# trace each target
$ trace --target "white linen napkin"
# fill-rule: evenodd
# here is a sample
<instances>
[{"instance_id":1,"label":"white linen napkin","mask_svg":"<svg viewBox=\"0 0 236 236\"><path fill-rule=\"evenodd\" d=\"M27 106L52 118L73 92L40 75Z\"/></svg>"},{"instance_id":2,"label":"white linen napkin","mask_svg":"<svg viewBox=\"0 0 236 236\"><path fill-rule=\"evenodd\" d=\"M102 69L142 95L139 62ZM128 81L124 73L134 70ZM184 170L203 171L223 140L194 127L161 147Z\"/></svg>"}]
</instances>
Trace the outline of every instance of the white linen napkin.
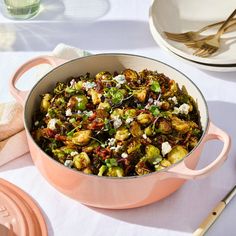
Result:
<instances>
[{"instance_id":1,"label":"white linen napkin","mask_svg":"<svg viewBox=\"0 0 236 236\"><path fill-rule=\"evenodd\" d=\"M19 103L15 102L8 103L0 103L0 166L21 156L28 152L29 150L26 138L26 135L23 124L23 107ZM53 51L52 50L51 56L57 57L63 59L69 60L85 56L90 55L90 53L81 49L64 44L61 43L57 45ZM35 75L40 78L53 68L49 67L42 66Z\"/></svg>"}]
</instances>

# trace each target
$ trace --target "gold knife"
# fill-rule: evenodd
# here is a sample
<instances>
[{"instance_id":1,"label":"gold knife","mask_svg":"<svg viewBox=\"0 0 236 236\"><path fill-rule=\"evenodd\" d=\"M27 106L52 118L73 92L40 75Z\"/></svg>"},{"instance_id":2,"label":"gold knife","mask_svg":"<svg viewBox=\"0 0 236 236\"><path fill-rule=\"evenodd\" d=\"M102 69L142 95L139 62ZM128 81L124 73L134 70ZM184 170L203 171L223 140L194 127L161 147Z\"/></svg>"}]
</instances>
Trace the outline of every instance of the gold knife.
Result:
<instances>
[{"instance_id":1,"label":"gold knife","mask_svg":"<svg viewBox=\"0 0 236 236\"><path fill-rule=\"evenodd\" d=\"M200 236L204 235L211 226L216 220L228 204L236 194L236 184L230 191L218 204L212 211L204 220L196 231L194 231L193 236Z\"/></svg>"}]
</instances>

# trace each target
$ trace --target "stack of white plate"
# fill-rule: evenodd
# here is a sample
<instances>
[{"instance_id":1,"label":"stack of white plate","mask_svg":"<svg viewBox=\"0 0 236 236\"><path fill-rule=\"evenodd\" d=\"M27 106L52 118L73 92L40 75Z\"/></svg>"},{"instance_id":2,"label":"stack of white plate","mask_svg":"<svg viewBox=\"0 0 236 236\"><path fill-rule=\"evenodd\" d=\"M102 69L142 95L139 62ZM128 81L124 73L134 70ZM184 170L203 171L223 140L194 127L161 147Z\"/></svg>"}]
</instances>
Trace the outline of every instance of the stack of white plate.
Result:
<instances>
[{"instance_id":1,"label":"stack of white plate","mask_svg":"<svg viewBox=\"0 0 236 236\"><path fill-rule=\"evenodd\" d=\"M154 0L151 7L150 7L149 22L151 32L155 40L159 45L162 48L175 57L202 69L213 71L220 71L224 72L229 71L236 71L236 26L222 36L220 49L213 55L207 58L198 57L193 55L194 50L187 47L183 44L170 40L168 40L163 32L165 31L175 33L182 33L188 31L196 31L204 26L224 20L231 14L236 7L236 0L229 0L225 1L219 0L164 0ZM219 26L202 33L205 35L209 35L217 32Z\"/></svg>"}]
</instances>

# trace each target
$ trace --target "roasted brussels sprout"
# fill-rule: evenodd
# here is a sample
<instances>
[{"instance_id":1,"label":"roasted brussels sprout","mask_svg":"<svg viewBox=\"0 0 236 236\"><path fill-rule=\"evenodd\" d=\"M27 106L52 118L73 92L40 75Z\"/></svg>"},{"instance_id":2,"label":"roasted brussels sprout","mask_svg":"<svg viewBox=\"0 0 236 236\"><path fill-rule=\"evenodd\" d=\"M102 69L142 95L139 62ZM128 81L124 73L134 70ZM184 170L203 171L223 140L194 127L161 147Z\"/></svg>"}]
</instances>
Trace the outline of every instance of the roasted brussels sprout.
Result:
<instances>
[{"instance_id":1,"label":"roasted brussels sprout","mask_svg":"<svg viewBox=\"0 0 236 236\"><path fill-rule=\"evenodd\" d=\"M73 108L77 110L81 110L82 111L86 109L86 104L87 106L88 101L87 97L84 95L74 95L76 96L72 96L69 101L68 103L68 107Z\"/></svg>"},{"instance_id":2,"label":"roasted brussels sprout","mask_svg":"<svg viewBox=\"0 0 236 236\"><path fill-rule=\"evenodd\" d=\"M92 136L92 131L90 130L83 130L81 131L75 132L72 137L72 142L75 144L82 146L87 144L90 140Z\"/></svg>"},{"instance_id":3,"label":"roasted brussels sprout","mask_svg":"<svg viewBox=\"0 0 236 236\"><path fill-rule=\"evenodd\" d=\"M160 150L156 147L152 145L147 145L145 149L146 154L148 158L154 158L158 156L159 158L160 154Z\"/></svg>"},{"instance_id":4,"label":"roasted brussels sprout","mask_svg":"<svg viewBox=\"0 0 236 236\"><path fill-rule=\"evenodd\" d=\"M47 126L49 129L54 130L58 127L57 126L61 125L63 123L58 119L54 118L52 119L51 119L48 121Z\"/></svg>"},{"instance_id":5,"label":"roasted brussels sprout","mask_svg":"<svg viewBox=\"0 0 236 236\"><path fill-rule=\"evenodd\" d=\"M42 130L40 129L36 129L38 130L34 130L32 133L32 135L34 139L37 143L40 141L43 136L42 135Z\"/></svg>"},{"instance_id":6,"label":"roasted brussels sprout","mask_svg":"<svg viewBox=\"0 0 236 236\"><path fill-rule=\"evenodd\" d=\"M84 152L89 153L93 152L94 149L99 146L99 143L97 141L93 140L89 143L89 145L83 147L82 150Z\"/></svg>"},{"instance_id":7,"label":"roasted brussels sprout","mask_svg":"<svg viewBox=\"0 0 236 236\"><path fill-rule=\"evenodd\" d=\"M136 165L135 167L135 171L137 174L141 176L142 175L148 174L152 172L152 170L148 167L147 163L147 159L146 157L142 157Z\"/></svg>"},{"instance_id":8,"label":"roasted brussels sprout","mask_svg":"<svg viewBox=\"0 0 236 236\"><path fill-rule=\"evenodd\" d=\"M160 93L161 92L161 88L159 82L154 80L151 80L151 84L150 88L152 91L156 93Z\"/></svg>"},{"instance_id":9,"label":"roasted brussels sprout","mask_svg":"<svg viewBox=\"0 0 236 236\"><path fill-rule=\"evenodd\" d=\"M151 123L153 118L154 117L150 114L145 113L140 113L137 117L137 121L141 124L143 125L147 125Z\"/></svg>"},{"instance_id":10,"label":"roasted brussels sprout","mask_svg":"<svg viewBox=\"0 0 236 236\"><path fill-rule=\"evenodd\" d=\"M56 85L56 86L53 91L55 95L56 94L57 95L63 93L65 88L66 88L66 85L64 83L60 82L59 81Z\"/></svg>"},{"instance_id":11,"label":"roasted brussels sprout","mask_svg":"<svg viewBox=\"0 0 236 236\"><path fill-rule=\"evenodd\" d=\"M74 167L78 169L79 170L81 170L89 166L90 162L90 159L88 155L86 154L88 153L83 152L79 153L80 154L74 156L73 161Z\"/></svg>"},{"instance_id":12,"label":"roasted brussels sprout","mask_svg":"<svg viewBox=\"0 0 236 236\"><path fill-rule=\"evenodd\" d=\"M110 111L111 107L109 103L105 101L106 102L103 102L99 103L98 108L99 109L103 110Z\"/></svg>"},{"instance_id":13,"label":"roasted brussels sprout","mask_svg":"<svg viewBox=\"0 0 236 236\"><path fill-rule=\"evenodd\" d=\"M141 102L145 102L145 101L147 94L147 89L143 89L141 90L135 90L133 94L134 94L134 98L135 97Z\"/></svg>"},{"instance_id":14,"label":"roasted brussels sprout","mask_svg":"<svg viewBox=\"0 0 236 236\"><path fill-rule=\"evenodd\" d=\"M198 138L196 137L190 137L189 142L189 146L192 150L196 145L197 147L198 142Z\"/></svg>"},{"instance_id":15,"label":"roasted brussels sprout","mask_svg":"<svg viewBox=\"0 0 236 236\"><path fill-rule=\"evenodd\" d=\"M43 97L41 101L40 108L41 111L46 113L47 112L49 107L50 107L50 101L52 97L52 95L50 94L47 94L43 95Z\"/></svg>"},{"instance_id":16,"label":"roasted brussels sprout","mask_svg":"<svg viewBox=\"0 0 236 236\"><path fill-rule=\"evenodd\" d=\"M106 71L104 71L97 73L95 76L96 80L109 80L113 77L112 76L110 73Z\"/></svg>"},{"instance_id":17,"label":"roasted brussels sprout","mask_svg":"<svg viewBox=\"0 0 236 236\"><path fill-rule=\"evenodd\" d=\"M155 134L154 131L153 127L149 126L146 128L145 127L144 133L148 136L153 136Z\"/></svg>"},{"instance_id":18,"label":"roasted brussels sprout","mask_svg":"<svg viewBox=\"0 0 236 236\"><path fill-rule=\"evenodd\" d=\"M170 163L173 164L179 161L185 157L188 153L188 151L183 147L179 145L176 145L176 146L172 148L172 150L168 153L167 157L168 161L172 162Z\"/></svg>"},{"instance_id":19,"label":"roasted brussels sprout","mask_svg":"<svg viewBox=\"0 0 236 236\"><path fill-rule=\"evenodd\" d=\"M135 121L134 120L131 124L130 129L130 133L131 133L133 137L139 137L143 135L143 132L139 124Z\"/></svg>"},{"instance_id":20,"label":"roasted brussels sprout","mask_svg":"<svg viewBox=\"0 0 236 236\"><path fill-rule=\"evenodd\" d=\"M128 146L127 148L127 152L128 154L139 151L141 146L141 144L138 140L133 140Z\"/></svg>"},{"instance_id":21,"label":"roasted brussels sprout","mask_svg":"<svg viewBox=\"0 0 236 236\"><path fill-rule=\"evenodd\" d=\"M106 175L112 177L122 177L124 176L124 172L122 168L117 166L118 167L109 167L107 171Z\"/></svg>"},{"instance_id":22,"label":"roasted brussels sprout","mask_svg":"<svg viewBox=\"0 0 236 236\"><path fill-rule=\"evenodd\" d=\"M63 107L66 105L66 102L64 97L60 96L56 98L54 102L56 106Z\"/></svg>"},{"instance_id":23,"label":"roasted brussels sprout","mask_svg":"<svg viewBox=\"0 0 236 236\"><path fill-rule=\"evenodd\" d=\"M100 103L101 101L101 94L99 94L96 90L92 89L88 92L90 93L93 104L96 105Z\"/></svg>"},{"instance_id":24,"label":"roasted brussels sprout","mask_svg":"<svg viewBox=\"0 0 236 236\"><path fill-rule=\"evenodd\" d=\"M171 133L172 129L171 124L168 120L164 119L161 119L159 122L158 128L160 133L166 134Z\"/></svg>"},{"instance_id":25,"label":"roasted brussels sprout","mask_svg":"<svg viewBox=\"0 0 236 236\"><path fill-rule=\"evenodd\" d=\"M107 166L106 165L102 165L99 169L98 177L99 176L103 176L104 172L107 170Z\"/></svg>"},{"instance_id":26,"label":"roasted brussels sprout","mask_svg":"<svg viewBox=\"0 0 236 236\"><path fill-rule=\"evenodd\" d=\"M83 169L83 173L88 174L93 174L93 173L90 167L85 167L87 168Z\"/></svg>"},{"instance_id":27,"label":"roasted brussels sprout","mask_svg":"<svg viewBox=\"0 0 236 236\"><path fill-rule=\"evenodd\" d=\"M136 109L128 109L124 112L124 116L126 117L123 117L127 119L128 118L132 118L136 117L136 112L137 114Z\"/></svg>"},{"instance_id":28,"label":"roasted brussels sprout","mask_svg":"<svg viewBox=\"0 0 236 236\"><path fill-rule=\"evenodd\" d=\"M127 69L123 71L123 75L125 75L127 81L137 82L136 81L138 80L139 76L137 72L131 69Z\"/></svg>"},{"instance_id":29,"label":"roasted brussels sprout","mask_svg":"<svg viewBox=\"0 0 236 236\"><path fill-rule=\"evenodd\" d=\"M190 130L190 126L188 122L180 119L181 118L179 118L175 116L173 116L172 119L172 126L173 128L181 133L185 134L186 133Z\"/></svg>"},{"instance_id":30,"label":"roasted brussels sprout","mask_svg":"<svg viewBox=\"0 0 236 236\"><path fill-rule=\"evenodd\" d=\"M171 80L169 83L169 90L162 95L165 97L171 97L175 96L178 90L178 86L174 80Z\"/></svg>"},{"instance_id":31,"label":"roasted brussels sprout","mask_svg":"<svg viewBox=\"0 0 236 236\"><path fill-rule=\"evenodd\" d=\"M122 109L118 108L114 109L110 116L111 119L115 119L115 118L123 116L124 111Z\"/></svg>"},{"instance_id":32,"label":"roasted brussels sprout","mask_svg":"<svg viewBox=\"0 0 236 236\"><path fill-rule=\"evenodd\" d=\"M159 164L155 165L155 170L158 171L166 168L167 167L171 166L171 162L166 159L163 159Z\"/></svg>"},{"instance_id":33,"label":"roasted brussels sprout","mask_svg":"<svg viewBox=\"0 0 236 236\"><path fill-rule=\"evenodd\" d=\"M118 129L115 135L115 139L120 141L124 141L124 140L128 139L129 135L130 135L129 130L123 127L119 128L121 129Z\"/></svg>"},{"instance_id":34,"label":"roasted brussels sprout","mask_svg":"<svg viewBox=\"0 0 236 236\"><path fill-rule=\"evenodd\" d=\"M162 157L160 154L160 150L156 147L152 145L147 145L145 150L146 154L146 159L150 164L155 165L159 163L160 161L161 163Z\"/></svg>"},{"instance_id":35,"label":"roasted brussels sprout","mask_svg":"<svg viewBox=\"0 0 236 236\"><path fill-rule=\"evenodd\" d=\"M74 86L77 91L81 90L83 87L83 82L81 81L79 81L75 83Z\"/></svg>"},{"instance_id":36,"label":"roasted brussels sprout","mask_svg":"<svg viewBox=\"0 0 236 236\"><path fill-rule=\"evenodd\" d=\"M165 101L163 103L162 101L161 108L162 110L166 110L165 111L170 109L170 105L169 102Z\"/></svg>"},{"instance_id":37,"label":"roasted brussels sprout","mask_svg":"<svg viewBox=\"0 0 236 236\"><path fill-rule=\"evenodd\" d=\"M62 147L52 150L52 152L57 159L62 163L64 163L66 156L68 156L72 154L70 153L74 154L72 153L78 154L76 150L76 149L73 148L68 146L62 146Z\"/></svg>"}]
</instances>

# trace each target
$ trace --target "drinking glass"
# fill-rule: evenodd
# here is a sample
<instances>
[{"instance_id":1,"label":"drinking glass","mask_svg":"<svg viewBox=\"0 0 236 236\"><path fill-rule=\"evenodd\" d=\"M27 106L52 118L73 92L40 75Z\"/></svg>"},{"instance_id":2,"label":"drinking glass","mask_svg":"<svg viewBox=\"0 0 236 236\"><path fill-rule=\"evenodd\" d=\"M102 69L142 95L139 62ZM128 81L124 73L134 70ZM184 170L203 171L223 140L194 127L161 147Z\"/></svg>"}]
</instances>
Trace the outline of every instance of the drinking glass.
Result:
<instances>
[{"instance_id":1,"label":"drinking glass","mask_svg":"<svg viewBox=\"0 0 236 236\"><path fill-rule=\"evenodd\" d=\"M7 10L10 16L17 19L27 19L32 17L38 13L40 6L40 0L4 0Z\"/></svg>"}]
</instances>

